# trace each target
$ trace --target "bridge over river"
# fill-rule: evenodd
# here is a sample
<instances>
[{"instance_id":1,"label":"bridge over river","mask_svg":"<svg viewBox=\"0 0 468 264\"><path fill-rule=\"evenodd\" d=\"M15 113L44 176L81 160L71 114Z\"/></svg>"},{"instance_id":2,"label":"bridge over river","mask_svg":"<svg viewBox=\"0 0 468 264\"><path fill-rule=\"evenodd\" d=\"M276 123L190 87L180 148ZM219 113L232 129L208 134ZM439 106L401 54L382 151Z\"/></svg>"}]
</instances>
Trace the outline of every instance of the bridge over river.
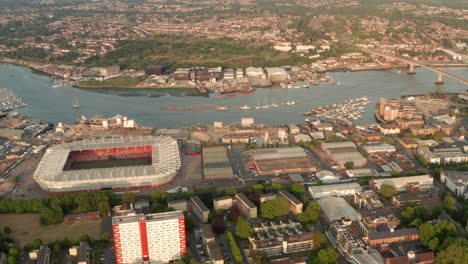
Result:
<instances>
[{"instance_id":1,"label":"bridge over river","mask_svg":"<svg viewBox=\"0 0 468 264\"><path fill-rule=\"evenodd\" d=\"M407 58L402 57L388 54L374 50L368 49L362 49L362 50L371 54L383 57L390 59L398 60L402 62L406 63L409 65L409 69L408 74L414 74L416 73L414 69L415 66L418 66L423 67L432 71L438 74L437 80L434 82L437 84L443 84L442 76L446 76L450 78L452 78L466 85L468 85L468 80L454 74L438 68Z\"/></svg>"}]
</instances>

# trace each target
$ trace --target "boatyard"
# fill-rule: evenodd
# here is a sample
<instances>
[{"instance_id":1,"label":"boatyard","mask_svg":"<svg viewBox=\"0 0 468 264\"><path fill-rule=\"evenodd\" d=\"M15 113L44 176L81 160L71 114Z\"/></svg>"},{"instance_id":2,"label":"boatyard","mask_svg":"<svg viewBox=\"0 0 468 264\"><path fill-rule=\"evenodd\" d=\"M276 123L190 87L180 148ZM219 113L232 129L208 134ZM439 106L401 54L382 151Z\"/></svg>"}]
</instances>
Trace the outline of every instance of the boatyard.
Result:
<instances>
[{"instance_id":1,"label":"boatyard","mask_svg":"<svg viewBox=\"0 0 468 264\"><path fill-rule=\"evenodd\" d=\"M0 107L1 111L9 111L17 109L26 107L26 105L22 100L20 97L16 97L11 90L9 90L4 88L0 88Z\"/></svg>"},{"instance_id":2,"label":"boatyard","mask_svg":"<svg viewBox=\"0 0 468 264\"><path fill-rule=\"evenodd\" d=\"M303 115L311 117L306 117L306 121L312 122L314 117L318 119L323 120L335 122L340 122L351 123L357 120L363 119L363 115L365 112L365 107L373 102L364 96L354 99L347 100L341 104L336 104L330 105L320 106L310 111L303 114Z\"/></svg>"}]
</instances>

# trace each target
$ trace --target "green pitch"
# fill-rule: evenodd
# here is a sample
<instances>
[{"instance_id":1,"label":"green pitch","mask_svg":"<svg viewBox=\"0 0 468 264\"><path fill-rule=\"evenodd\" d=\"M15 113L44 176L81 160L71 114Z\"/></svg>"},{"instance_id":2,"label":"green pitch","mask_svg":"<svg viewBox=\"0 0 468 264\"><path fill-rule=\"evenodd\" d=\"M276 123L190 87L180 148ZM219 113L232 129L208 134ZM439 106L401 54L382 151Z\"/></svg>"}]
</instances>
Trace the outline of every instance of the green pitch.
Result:
<instances>
[{"instance_id":1,"label":"green pitch","mask_svg":"<svg viewBox=\"0 0 468 264\"><path fill-rule=\"evenodd\" d=\"M78 162L73 164L73 170L93 169L102 168L122 167L135 166L148 165L152 164L150 158L137 158L139 159L135 159L113 160L104 160L85 162Z\"/></svg>"}]
</instances>

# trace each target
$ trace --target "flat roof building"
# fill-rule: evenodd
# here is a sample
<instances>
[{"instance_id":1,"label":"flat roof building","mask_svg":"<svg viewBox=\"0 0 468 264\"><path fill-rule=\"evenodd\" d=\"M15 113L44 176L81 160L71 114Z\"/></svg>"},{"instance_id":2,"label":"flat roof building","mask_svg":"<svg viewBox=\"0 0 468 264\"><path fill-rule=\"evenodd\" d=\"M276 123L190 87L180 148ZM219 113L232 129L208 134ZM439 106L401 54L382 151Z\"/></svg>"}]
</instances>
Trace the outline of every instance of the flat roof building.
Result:
<instances>
[{"instance_id":1,"label":"flat roof building","mask_svg":"<svg viewBox=\"0 0 468 264\"><path fill-rule=\"evenodd\" d=\"M257 207L242 193L237 193L235 196L236 199L234 205L238 208L244 218L256 218L257 216Z\"/></svg>"},{"instance_id":2,"label":"flat roof building","mask_svg":"<svg viewBox=\"0 0 468 264\"><path fill-rule=\"evenodd\" d=\"M285 190L281 190L279 191L279 195L280 195L286 199L288 201L289 205L290 212L291 212L294 214L299 214L303 212L303 203L300 201L294 196L287 191Z\"/></svg>"},{"instance_id":3,"label":"flat roof building","mask_svg":"<svg viewBox=\"0 0 468 264\"><path fill-rule=\"evenodd\" d=\"M219 146L215 147L204 147L202 150L203 174L205 179L213 179L228 178L232 178L234 174L227 155L227 148L223 146Z\"/></svg>"},{"instance_id":4,"label":"flat roof building","mask_svg":"<svg viewBox=\"0 0 468 264\"><path fill-rule=\"evenodd\" d=\"M199 220L204 223L208 221L209 212L210 212L208 208L206 206L201 200L198 196L194 196L192 197L191 198L191 203L190 207L192 212L196 215Z\"/></svg>"},{"instance_id":5,"label":"flat roof building","mask_svg":"<svg viewBox=\"0 0 468 264\"><path fill-rule=\"evenodd\" d=\"M332 184L328 185L310 186L309 188L309 192L311 196L315 199L319 199L324 197L339 196L346 196L353 195L358 192L359 192L363 189L362 188L359 184L355 183L346 183L342 184Z\"/></svg>"},{"instance_id":6,"label":"flat roof building","mask_svg":"<svg viewBox=\"0 0 468 264\"><path fill-rule=\"evenodd\" d=\"M186 251L185 219L182 211L167 212L152 214L131 214L124 216L117 216L112 218L112 223L116 261L117 264L128 264L148 262L155 263L166 263L182 258Z\"/></svg>"},{"instance_id":7,"label":"flat roof building","mask_svg":"<svg viewBox=\"0 0 468 264\"><path fill-rule=\"evenodd\" d=\"M358 221L358 215L356 211L348 204L344 198L340 197L326 197L318 200L317 202L326 218L326 220L331 223L336 220L339 220L345 217L350 219L353 221Z\"/></svg>"},{"instance_id":8,"label":"flat roof building","mask_svg":"<svg viewBox=\"0 0 468 264\"><path fill-rule=\"evenodd\" d=\"M460 197L468 198L468 171L442 171L441 174L441 182L443 182L447 187L449 189L457 196Z\"/></svg>"},{"instance_id":9,"label":"flat roof building","mask_svg":"<svg viewBox=\"0 0 468 264\"><path fill-rule=\"evenodd\" d=\"M432 188L433 182L433 178L429 175L420 175L418 176L413 176L393 178L378 179L372 180L369 183L370 186L377 191L381 191L380 190L381 185L385 184L390 185L395 187L397 191L405 191L409 183L410 184L419 184L420 189L428 189Z\"/></svg>"},{"instance_id":10,"label":"flat roof building","mask_svg":"<svg viewBox=\"0 0 468 264\"><path fill-rule=\"evenodd\" d=\"M263 149L250 150L252 160L260 175L290 174L291 173L306 173L315 172L316 168L305 150L299 147L284 147L286 148Z\"/></svg>"},{"instance_id":11,"label":"flat roof building","mask_svg":"<svg viewBox=\"0 0 468 264\"><path fill-rule=\"evenodd\" d=\"M222 210L226 210L232 207L233 203L233 201L232 197L228 196L224 196L222 197L221 197L213 199L213 203L214 209L215 211Z\"/></svg>"},{"instance_id":12,"label":"flat roof building","mask_svg":"<svg viewBox=\"0 0 468 264\"><path fill-rule=\"evenodd\" d=\"M167 203L169 208L173 208L177 211L181 211L186 212L188 211L188 205L187 200L183 199L179 199L181 200L177 200L169 201Z\"/></svg>"}]
</instances>

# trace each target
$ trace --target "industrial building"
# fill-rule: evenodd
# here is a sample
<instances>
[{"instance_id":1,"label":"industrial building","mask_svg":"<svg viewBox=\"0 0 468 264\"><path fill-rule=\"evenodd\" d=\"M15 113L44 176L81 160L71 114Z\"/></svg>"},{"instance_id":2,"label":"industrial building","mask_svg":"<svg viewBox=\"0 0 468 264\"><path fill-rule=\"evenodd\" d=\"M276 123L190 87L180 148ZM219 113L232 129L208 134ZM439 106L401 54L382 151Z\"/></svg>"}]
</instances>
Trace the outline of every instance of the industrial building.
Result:
<instances>
[{"instance_id":1,"label":"industrial building","mask_svg":"<svg viewBox=\"0 0 468 264\"><path fill-rule=\"evenodd\" d=\"M336 164L342 168L344 168L345 163L349 162L353 163L355 167L362 167L367 163L367 159L356 149L356 145L352 142L335 142L331 143L323 143L322 146L323 149L328 155Z\"/></svg>"},{"instance_id":2,"label":"industrial building","mask_svg":"<svg viewBox=\"0 0 468 264\"><path fill-rule=\"evenodd\" d=\"M145 73L145 75L160 75L164 74L167 69L167 66L165 65L148 65L144 67Z\"/></svg>"},{"instance_id":3,"label":"industrial building","mask_svg":"<svg viewBox=\"0 0 468 264\"><path fill-rule=\"evenodd\" d=\"M309 192L311 196L315 199L319 199L324 197L341 196L346 196L353 195L358 192L362 191L362 187L357 183L345 183L343 184L332 184L328 185L310 186L309 188Z\"/></svg>"},{"instance_id":4,"label":"industrial building","mask_svg":"<svg viewBox=\"0 0 468 264\"><path fill-rule=\"evenodd\" d=\"M456 196L461 197L468 198L468 172L466 171L443 171L442 170L440 179L442 183L444 183L450 191L452 191Z\"/></svg>"},{"instance_id":5,"label":"industrial building","mask_svg":"<svg viewBox=\"0 0 468 264\"><path fill-rule=\"evenodd\" d=\"M276 83L283 82L287 81L288 77L288 75L286 71L282 68L278 67L269 67L271 68L266 68L267 75L269 79L272 83Z\"/></svg>"},{"instance_id":6,"label":"industrial building","mask_svg":"<svg viewBox=\"0 0 468 264\"><path fill-rule=\"evenodd\" d=\"M202 149L203 174L205 179L215 179L228 178L232 178L234 174L227 155L227 148L222 146L218 146L214 147L206 147Z\"/></svg>"},{"instance_id":7,"label":"industrial building","mask_svg":"<svg viewBox=\"0 0 468 264\"><path fill-rule=\"evenodd\" d=\"M413 176L394 178L389 178L370 180L369 185L375 190L380 192L380 187L384 184L394 186L398 192L404 191L410 188L414 189L416 187L421 190L427 190L432 188L433 182L433 178L428 175L421 175L417 176Z\"/></svg>"},{"instance_id":8,"label":"industrial building","mask_svg":"<svg viewBox=\"0 0 468 264\"><path fill-rule=\"evenodd\" d=\"M344 198L340 197L325 197L317 201L327 221L331 223L336 220L339 220L343 218L348 218L354 221L358 221L358 215L356 211L348 204Z\"/></svg>"},{"instance_id":9,"label":"industrial building","mask_svg":"<svg viewBox=\"0 0 468 264\"><path fill-rule=\"evenodd\" d=\"M383 143L378 143L380 144L367 144L363 146L363 148L366 152L370 154L379 153L387 153L396 152L396 148L392 145Z\"/></svg>"},{"instance_id":10,"label":"industrial building","mask_svg":"<svg viewBox=\"0 0 468 264\"><path fill-rule=\"evenodd\" d=\"M181 211L168 212L144 215L142 214L131 214L123 216L116 216L112 218L112 224L117 264L150 263L165 263L182 258L186 251L185 217Z\"/></svg>"},{"instance_id":11,"label":"industrial building","mask_svg":"<svg viewBox=\"0 0 468 264\"><path fill-rule=\"evenodd\" d=\"M282 174L299 173L308 173L315 172L316 168L305 150L299 147L284 147L286 148L263 149L251 150L250 153L252 160L259 174L263 176L268 175Z\"/></svg>"},{"instance_id":12,"label":"industrial building","mask_svg":"<svg viewBox=\"0 0 468 264\"><path fill-rule=\"evenodd\" d=\"M169 137L160 136L156 137L146 136L148 137L116 137L77 141L55 145L48 149L38 166L34 174L34 178L44 191L53 192L84 191L106 189L114 189L135 187L158 186L166 184L173 180L180 168L181 164L177 141Z\"/></svg>"}]
</instances>

